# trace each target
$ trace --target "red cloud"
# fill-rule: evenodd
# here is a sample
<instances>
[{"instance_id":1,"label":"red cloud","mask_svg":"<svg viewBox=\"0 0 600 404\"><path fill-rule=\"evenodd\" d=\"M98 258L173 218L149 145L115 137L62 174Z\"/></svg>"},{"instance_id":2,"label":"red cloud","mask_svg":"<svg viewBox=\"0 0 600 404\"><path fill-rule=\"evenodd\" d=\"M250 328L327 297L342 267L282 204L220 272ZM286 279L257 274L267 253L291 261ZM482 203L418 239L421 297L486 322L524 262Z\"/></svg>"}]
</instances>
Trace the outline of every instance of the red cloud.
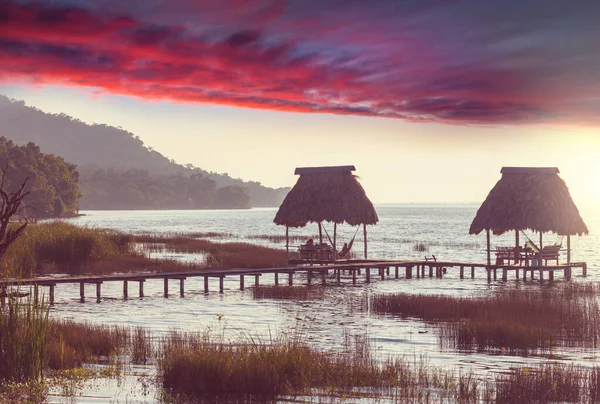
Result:
<instances>
[{"instance_id":1,"label":"red cloud","mask_svg":"<svg viewBox=\"0 0 600 404\"><path fill-rule=\"evenodd\" d=\"M392 117L418 121L437 121L461 123L496 123L555 120L558 113L538 94L527 94L527 73L464 65L444 66L445 53L438 54L416 39L407 39L401 48L408 53L387 55L378 48L382 44L390 47L391 39L352 32L353 42L339 47L310 46L310 41L283 39L286 35L268 35L264 32L250 29L230 30L229 35L197 34L198 30L182 25L159 25L137 20L128 15L104 15L81 8L33 3L23 5L11 1L0 4L0 81L23 79L41 83L94 87L112 93L152 99L168 99L180 102L200 102L284 111L362 115ZM260 12L261 24L282 15L282 8L266 7ZM299 19L297 27L307 25L306 19ZM323 38L323 31L315 32L315 38ZM364 54L370 43L375 50ZM247 6L253 1L243 0Z\"/></svg>"}]
</instances>

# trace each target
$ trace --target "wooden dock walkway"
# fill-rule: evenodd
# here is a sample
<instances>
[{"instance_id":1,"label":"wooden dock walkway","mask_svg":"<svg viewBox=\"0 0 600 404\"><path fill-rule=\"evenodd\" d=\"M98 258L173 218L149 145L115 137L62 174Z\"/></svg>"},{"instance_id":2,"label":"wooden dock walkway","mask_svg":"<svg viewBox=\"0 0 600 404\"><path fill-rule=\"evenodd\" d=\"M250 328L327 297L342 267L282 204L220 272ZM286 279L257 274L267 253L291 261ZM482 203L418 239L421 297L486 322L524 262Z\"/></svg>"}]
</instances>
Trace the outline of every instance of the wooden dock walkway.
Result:
<instances>
[{"instance_id":1,"label":"wooden dock walkway","mask_svg":"<svg viewBox=\"0 0 600 404\"><path fill-rule=\"evenodd\" d=\"M488 283L497 279L500 272L502 281L507 281L509 272L514 271L517 280L522 270L523 281L527 279L528 271L533 280L535 271L539 273L539 280L543 281L547 272L549 281L554 281L554 271L562 271L565 279L571 280L573 268L582 268L582 276L587 276L587 264L583 262L537 267L518 265L488 265L480 263L473 263L446 261L435 261L405 260L397 261L375 260L354 260L338 263L307 266L292 266L273 268L250 269L207 270L188 272L146 273L88 276L50 277L0 280L0 296L3 304L9 287L24 286L34 286L34 299L38 299L38 287L49 287L49 303L54 305L55 295L55 287L60 284L80 284L80 301L85 302L85 284L92 284L96 285L96 299L101 300L101 285L105 282L123 282L123 299L129 298L129 282L138 282L138 297L144 297L144 284L145 280L164 279L164 297L169 297L169 280L179 280L179 295L184 297L184 283L187 278L204 277L204 292L209 293L209 278L219 278L219 292L224 292L224 277L240 276L240 290L244 289L246 276L254 277L254 285L258 288L261 275L274 274L274 284L279 285L279 275L288 275L288 285L293 285L293 278L295 273L306 273L307 284L311 284L314 277L320 277L322 285L326 285L329 271L334 271L336 282L340 282L342 272L351 274L353 285L357 284L357 277L364 270L366 284L371 282L372 270L378 270L375 276L383 280L387 277L399 278L402 269L405 279L432 277L443 278L448 268L459 268L460 280L465 278L465 270L470 271L470 277L474 278L476 269L486 271ZM391 268L395 269L391 275Z\"/></svg>"}]
</instances>

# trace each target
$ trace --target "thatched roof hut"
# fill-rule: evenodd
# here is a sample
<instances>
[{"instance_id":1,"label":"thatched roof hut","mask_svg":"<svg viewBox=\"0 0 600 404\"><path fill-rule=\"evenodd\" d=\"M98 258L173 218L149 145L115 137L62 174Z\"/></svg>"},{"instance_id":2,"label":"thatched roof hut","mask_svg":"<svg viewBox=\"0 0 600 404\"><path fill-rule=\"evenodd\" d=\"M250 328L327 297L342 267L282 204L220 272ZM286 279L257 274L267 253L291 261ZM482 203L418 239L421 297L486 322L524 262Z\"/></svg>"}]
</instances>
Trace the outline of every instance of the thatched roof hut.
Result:
<instances>
[{"instance_id":1,"label":"thatched roof hut","mask_svg":"<svg viewBox=\"0 0 600 404\"><path fill-rule=\"evenodd\" d=\"M469 234L478 234L484 230L491 230L496 236L511 230L530 230L543 233L552 232L562 235L579 235L588 234L588 229L581 217L570 195L566 184L559 176L559 168L541 168L505 167L501 169L502 177L497 183L479 209L470 227Z\"/></svg>"},{"instance_id":2,"label":"thatched roof hut","mask_svg":"<svg viewBox=\"0 0 600 404\"><path fill-rule=\"evenodd\" d=\"M362 224L372 225L377 223L379 219L372 203L368 198L364 190L358 181L356 176L351 173L356 170L354 166L337 166L333 167L311 167L297 168L294 173L300 176L296 184L289 192L279 209L275 217L274 222L279 225L285 225L289 227L303 227L309 222L317 223L326 221L340 224L344 222L354 226Z\"/></svg>"},{"instance_id":3,"label":"thatched roof hut","mask_svg":"<svg viewBox=\"0 0 600 404\"><path fill-rule=\"evenodd\" d=\"M286 225L286 246L289 261L289 250L288 227L304 227L308 222L318 223L320 244L323 242L322 227L322 222L334 222L334 228L332 244L334 254L332 259L337 260L338 254L336 248L336 232L337 224L346 223L353 226L363 225L364 243L364 257L367 258L367 234L366 225L376 224L379 220L373 205L366 195L356 176L351 173L356 170L354 166L332 166L328 167L308 167L296 168L295 174L300 176L296 184L290 191L281 205L274 219L276 225ZM354 240L354 236L348 244L350 249Z\"/></svg>"}]
</instances>

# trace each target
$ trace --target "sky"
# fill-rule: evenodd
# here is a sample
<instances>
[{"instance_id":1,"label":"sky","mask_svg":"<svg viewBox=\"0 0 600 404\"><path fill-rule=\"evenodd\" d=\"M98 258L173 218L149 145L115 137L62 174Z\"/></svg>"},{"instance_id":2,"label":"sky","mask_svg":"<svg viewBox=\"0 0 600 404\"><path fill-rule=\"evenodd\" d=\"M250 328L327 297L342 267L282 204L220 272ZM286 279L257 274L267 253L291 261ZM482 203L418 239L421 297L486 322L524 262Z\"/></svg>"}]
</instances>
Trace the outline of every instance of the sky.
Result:
<instances>
[{"instance_id":1,"label":"sky","mask_svg":"<svg viewBox=\"0 0 600 404\"><path fill-rule=\"evenodd\" d=\"M600 202L600 23L600 1L466 0L144 0L56 0L48 1L2 0L0 6L0 92L49 112L63 112L86 121L120 126L138 135L146 144L179 162L276 187L294 185L296 166L353 164L369 197L376 202L481 202L499 178L501 166L558 166L576 202Z\"/></svg>"}]
</instances>

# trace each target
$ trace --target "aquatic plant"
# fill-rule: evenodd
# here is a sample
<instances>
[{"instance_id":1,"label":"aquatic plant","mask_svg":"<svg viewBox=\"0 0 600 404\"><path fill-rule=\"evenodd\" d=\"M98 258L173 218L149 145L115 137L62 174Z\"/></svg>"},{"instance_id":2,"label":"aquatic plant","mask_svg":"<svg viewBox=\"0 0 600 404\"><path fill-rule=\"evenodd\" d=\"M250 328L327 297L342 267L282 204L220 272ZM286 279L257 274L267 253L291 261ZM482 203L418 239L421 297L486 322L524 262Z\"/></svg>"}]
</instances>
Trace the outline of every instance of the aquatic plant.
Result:
<instances>
[{"instance_id":1,"label":"aquatic plant","mask_svg":"<svg viewBox=\"0 0 600 404\"><path fill-rule=\"evenodd\" d=\"M30 380L37 380L41 378L44 365L46 337L48 322L48 308L43 299L39 302L29 297L27 301L23 303L16 299L10 299L4 304L0 305L0 380L10 380L18 382Z\"/></svg>"},{"instance_id":2,"label":"aquatic plant","mask_svg":"<svg viewBox=\"0 0 600 404\"><path fill-rule=\"evenodd\" d=\"M122 233L106 230L87 228L60 221L53 221L36 224L29 224L18 239L14 243L0 262L0 274L7 276L30 276L37 273L68 272L74 268L81 268L96 262L114 259L118 257L135 255L131 237Z\"/></svg>"},{"instance_id":3,"label":"aquatic plant","mask_svg":"<svg viewBox=\"0 0 600 404\"><path fill-rule=\"evenodd\" d=\"M254 299L271 299L294 300L300 300L319 299L323 298L324 290L322 287L301 286L261 286L256 288L252 288L252 294Z\"/></svg>"},{"instance_id":4,"label":"aquatic plant","mask_svg":"<svg viewBox=\"0 0 600 404\"><path fill-rule=\"evenodd\" d=\"M438 326L441 344L453 349L472 350L506 349L510 351L521 352L536 349L551 349L558 346L574 346L597 347L600 336L600 306L594 298L594 290L598 290L598 286L580 286L573 284L538 290L511 290L505 293L498 293L490 297L463 298L459 297L401 294L375 295L371 301L371 308L375 313L399 315L403 317L413 317L432 322Z\"/></svg>"}]
</instances>

